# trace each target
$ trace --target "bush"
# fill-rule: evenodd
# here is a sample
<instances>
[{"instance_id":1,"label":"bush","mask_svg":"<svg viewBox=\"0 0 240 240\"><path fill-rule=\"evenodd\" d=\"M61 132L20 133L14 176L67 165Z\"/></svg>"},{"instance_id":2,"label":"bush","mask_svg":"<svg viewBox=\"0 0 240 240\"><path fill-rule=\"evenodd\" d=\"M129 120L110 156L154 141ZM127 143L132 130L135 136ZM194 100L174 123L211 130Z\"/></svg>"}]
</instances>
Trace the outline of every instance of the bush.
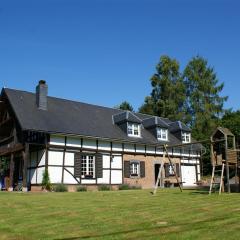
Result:
<instances>
[{"instance_id":1,"label":"bush","mask_svg":"<svg viewBox=\"0 0 240 240\"><path fill-rule=\"evenodd\" d=\"M42 189L50 191L52 188L51 182L50 181L50 177L47 169L43 172L42 185Z\"/></svg>"},{"instance_id":2,"label":"bush","mask_svg":"<svg viewBox=\"0 0 240 240\"><path fill-rule=\"evenodd\" d=\"M77 192L86 192L87 191L87 187L83 186L78 186L77 188Z\"/></svg>"},{"instance_id":3,"label":"bush","mask_svg":"<svg viewBox=\"0 0 240 240\"><path fill-rule=\"evenodd\" d=\"M121 185L120 185L118 189L121 190L136 190L141 189L141 186L139 185L135 185L131 186L128 184L123 184Z\"/></svg>"},{"instance_id":4,"label":"bush","mask_svg":"<svg viewBox=\"0 0 240 240\"><path fill-rule=\"evenodd\" d=\"M110 191L110 186L108 185L100 185L99 187L98 185L98 190L101 191Z\"/></svg>"},{"instance_id":5,"label":"bush","mask_svg":"<svg viewBox=\"0 0 240 240\"><path fill-rule=\"evenodd\" d=\"M121 184L123 185L119 185L118 189L121 190L129 190L130 188L131 187L127 184Z\"/></svg>"},{"instance_id":6,"label":"bush","mask_svg":"<svg viewBox=\"0 0 240 240\"><path fill-rule=\"evenodd\" d=\"M66 186L63 184L59 184L55 186L54 189L55 192L67 192L68 191L67 186Z\"/></svg>"}]
</instances>

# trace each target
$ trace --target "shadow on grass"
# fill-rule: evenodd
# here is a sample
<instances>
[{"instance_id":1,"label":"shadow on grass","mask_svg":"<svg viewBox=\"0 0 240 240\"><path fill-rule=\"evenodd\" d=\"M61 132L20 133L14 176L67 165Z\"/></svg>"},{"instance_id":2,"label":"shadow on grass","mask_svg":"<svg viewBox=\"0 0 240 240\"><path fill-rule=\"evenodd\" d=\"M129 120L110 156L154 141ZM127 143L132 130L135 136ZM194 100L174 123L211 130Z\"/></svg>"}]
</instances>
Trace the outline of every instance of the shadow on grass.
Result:
<instances>
[{"instance_id":1,"label":"shadow on grass","mask_svg":"<svg viewBox=\"0 0 240 240\"><path fill-rule=\"evenodd\" d=\"M111 236L113 237L118 235L132 233L140 231L143 231L144 230L142 228L137 228L139 229L134 229L130 230L122 231L115 232L103 234L99 234L77 237L58 238L54 239L55 240L74 240L81 239L100 238L100 237L102 238ZM157 226L153 226L155 227L151 227L145 228L144 231L146 230L160 229L159 228L161 227ZM167 227L165 226L164 226L162 227Z\"/></svg>"}]
</instances>

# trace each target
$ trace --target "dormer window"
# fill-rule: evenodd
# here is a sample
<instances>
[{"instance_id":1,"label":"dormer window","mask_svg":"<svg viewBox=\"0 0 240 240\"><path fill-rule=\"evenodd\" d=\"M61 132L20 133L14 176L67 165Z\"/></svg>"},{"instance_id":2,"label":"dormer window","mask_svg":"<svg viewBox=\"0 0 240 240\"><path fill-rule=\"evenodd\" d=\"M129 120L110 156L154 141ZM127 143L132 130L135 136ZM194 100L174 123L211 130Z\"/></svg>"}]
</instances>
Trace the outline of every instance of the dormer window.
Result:
<instances>
[{"instance_id":1,"label":"dormer window","mask_svg":"<svg viewBox=\"0 0 240 240\"><path fill-rule=\"evenodd\" d=\"M128 136L139 137L140 137L140 124L134 123L130 123L128 122L127 126Z\"/></svg>"},{"instance_id":2,"label":"dormer window","mask_svg":"<svg viewBox=\"0 0 240 240\"><path fill-rule=\"evenodd\" d=\"M167 141L168 139L168 130L164 128L159 128L158 126L157 131L157 138L158 140Z\"/></svg>"},{"instance_id":3,"label":"dormer window","mask_svg":"<svg viewBox=\"0 0 240 240\"><path fill-rule=\"evenodd\" d=\"M190 143L191 141L191 133L185 132L183 132L182 135L182 142L185 143Z\"/></svg>"}]
</instances>

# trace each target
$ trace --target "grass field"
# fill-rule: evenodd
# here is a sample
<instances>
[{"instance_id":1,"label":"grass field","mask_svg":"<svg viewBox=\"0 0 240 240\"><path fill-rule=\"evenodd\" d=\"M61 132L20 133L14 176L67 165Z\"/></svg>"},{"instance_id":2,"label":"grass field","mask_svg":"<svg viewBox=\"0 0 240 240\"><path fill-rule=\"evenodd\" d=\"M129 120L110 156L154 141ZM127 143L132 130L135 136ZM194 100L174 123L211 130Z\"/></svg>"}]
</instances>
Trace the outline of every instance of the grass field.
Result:
<instances>
[{"instance_id":1,"label":"grass field","mask_svg":"<svg viewBox=\"0 0 240 240\"><path fill-rule=\"evenodd\" d=\"M200 192L185 190L182 194L176 189L170 189L168 190L159 190L156 196L151 195L150 191L146 190L135 190L104 192L49 193L14 193L0 192L0 239L63 239L67 240L82 239L199 239L233 239L235 240L240 238L240 194L231 194L213 195L209 196Z\"/></svg>"}]
</instances>

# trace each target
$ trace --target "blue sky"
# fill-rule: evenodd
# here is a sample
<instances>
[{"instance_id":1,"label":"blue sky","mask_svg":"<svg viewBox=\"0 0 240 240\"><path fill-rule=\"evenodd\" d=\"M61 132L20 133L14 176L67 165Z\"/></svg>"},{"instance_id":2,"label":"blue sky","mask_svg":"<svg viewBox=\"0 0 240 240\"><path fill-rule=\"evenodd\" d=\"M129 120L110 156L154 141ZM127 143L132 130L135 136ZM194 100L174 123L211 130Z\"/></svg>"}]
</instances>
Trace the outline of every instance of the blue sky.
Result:
<instances>
[{"instance_id":1,"label":"blue sky","mask_svg":"<svg viewBox=\"0 0 240 240\"><path fill-rule=\"evenodd\" d=\"M240 79L239 75L240 65L240 1L236 0L168 0L164 1L156 0L69 0L13 1L2 0L0 4L0 86L33 91L39 79L45 79L49 86L49 95L112 107L125 100L129 101L136 110L143 103L144 97L150 93L151 89L149 78L154 74L156 65L161 55L166 54L177 59L181 63L181 70L193 56L200 55L208 59L210 65L214 67L220 82L225 82L223 95L228 95L229 99L225 106L228 108L239 109L240 97Z\"/></svg>"}]
</instances>

